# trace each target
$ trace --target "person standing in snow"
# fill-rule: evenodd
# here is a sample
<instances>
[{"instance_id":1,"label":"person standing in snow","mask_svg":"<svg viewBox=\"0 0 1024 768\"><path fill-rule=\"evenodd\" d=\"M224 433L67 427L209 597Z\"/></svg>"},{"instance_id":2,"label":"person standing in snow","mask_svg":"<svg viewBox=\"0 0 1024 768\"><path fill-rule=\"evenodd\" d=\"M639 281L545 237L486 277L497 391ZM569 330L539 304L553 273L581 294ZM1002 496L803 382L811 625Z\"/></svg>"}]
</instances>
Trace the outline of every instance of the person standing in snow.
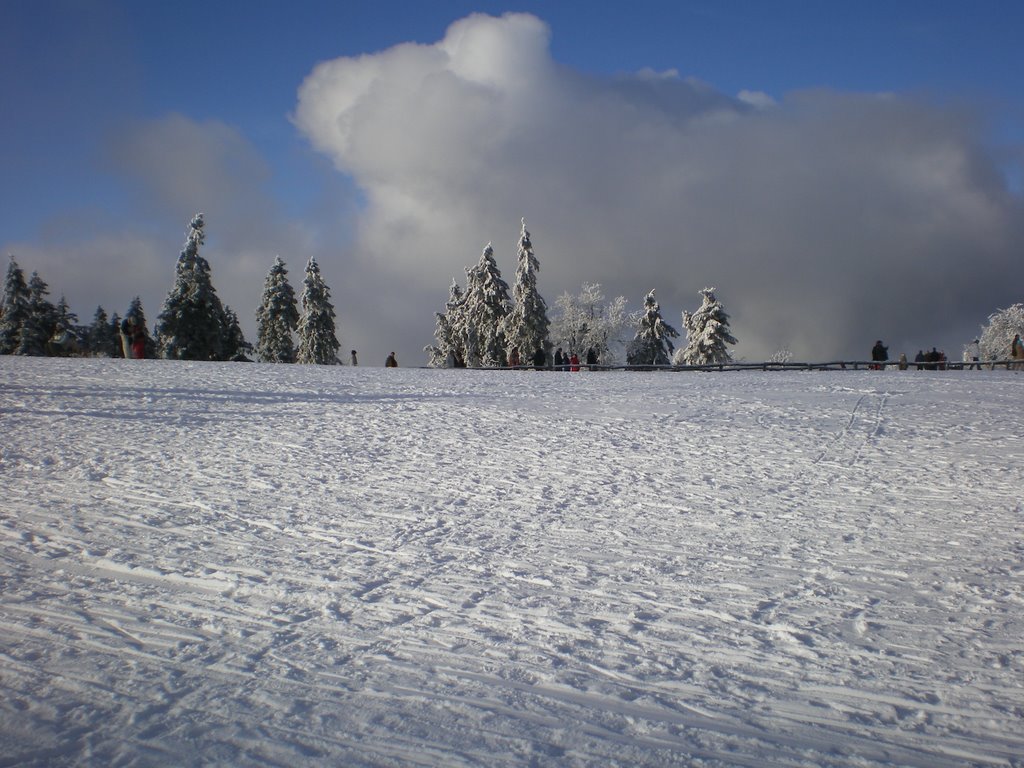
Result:
<instances>
[{"instance_id":1,"label":"person standing in snow","mask_svg":"<svg viewBox=\"0 0 1024 768\"><path fill-rule=\"evenodd\" d=\"M580 362L577 354L573 352L569 359L570 371L574 372L578 372L580 369Z\"/></svg>"},{"instance_id":2,"label":"person standing in snow","mask_svg":"<svg viewBox=\"0 0 1024 768\"><path fill-rule=\"evenodd\" d=\"M586 360L587 365L589 370L593 370L597 364L598 360L597 354L594 348L590 347L587 351Z\"/></svg>"},{"instance_id":3,"label":"person standing in snow","mask_svg":"<svg viewBox=\"0 0 1024 768\"><path fill-rule=\"evenodd\" d=\"M1015 334L1015 335L1011 344L1011 356L1015 362L1013 364L1013 369L1017 370L1024 366L1024 342L1021 341L1020 334Z\"/></svg>"},{"instance_id":4,"label":"person standing in snow","mask_svg":"<svg viewBox=\"0 0 1024 768\"><path fill-rule=\"evenodd\" d=\"M354 367L358 366L357 355L357 350L351 350L350 361L351 359L351 365Z\"/></svg>"},{"instance_id":5,"label":"person standing in snow","mask_svg":"<svg viewBox=\"0 0 1024 768\"><path fill-rule=\"evenodd\" d=\"M532 358L532 362L535 370L543 370L547 364L547 357L543 347L538 347Z\"/></svg>"},{"instance_id":6,"label":"person standing in snow","mask_svg":"<svg viewBox=\"0 0 1024 768\"><path fill-rule=\"evenodd\" d=\"M390 368L399 367L394 352L392 352L386 357L385 367Z\"/></svg>"},{"instance_id":7,"label":"person standing in snow","mask_svg":"<svg viewBox=\"0 0 1024 768\"><path fill-rule=\"evenodd\" d=\"M871 358L873 362L872 369L877 370L881 370L885 367L880 364L888 360L888 355L887 348L882 344L881 340L877 340L871 352Z\"/></svg>"}]
</instances>

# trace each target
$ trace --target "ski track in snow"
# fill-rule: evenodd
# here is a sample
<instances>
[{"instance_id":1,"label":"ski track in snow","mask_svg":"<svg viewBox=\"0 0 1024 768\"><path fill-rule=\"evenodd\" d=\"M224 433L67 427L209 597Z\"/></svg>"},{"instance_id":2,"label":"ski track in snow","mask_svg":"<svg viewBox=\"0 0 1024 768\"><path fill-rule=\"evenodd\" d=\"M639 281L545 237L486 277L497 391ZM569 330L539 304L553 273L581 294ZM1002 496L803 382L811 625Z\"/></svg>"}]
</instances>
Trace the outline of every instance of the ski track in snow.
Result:
<instances>
[{"instance_id":1,"label":"ski track in snow","mask_svg":"<svg viewBox=\"0 0 1024 768\"><path fill-rule=\"evenodd\" d=\"M0 766L106 765L591 766L1024 766L1024 552L1021 497L1024 486L1024 377L1006 371L675 374L490 372L4 358L0 358L0 485Z\"/></svg>"}]
</instances>

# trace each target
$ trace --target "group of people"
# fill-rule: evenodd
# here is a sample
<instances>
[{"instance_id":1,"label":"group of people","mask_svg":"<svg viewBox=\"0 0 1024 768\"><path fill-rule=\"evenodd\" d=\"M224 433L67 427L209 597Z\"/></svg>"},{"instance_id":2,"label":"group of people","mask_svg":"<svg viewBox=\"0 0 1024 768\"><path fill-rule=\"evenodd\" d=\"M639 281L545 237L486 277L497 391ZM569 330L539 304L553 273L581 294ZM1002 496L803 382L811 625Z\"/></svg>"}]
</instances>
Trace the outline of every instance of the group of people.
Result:
<instances>
[{"instance_id":1,"label":"group of people","mask_svg":"<svg viewBox=\"0 0 1024 768\"><path fill-rule=\"evenodd\" d=\"M934 347L930 351L926 352L919 350L915 356L914 363L918 370L945 370L947 366L947 358L945 353ZM905 355L901 355L900 366L900 370L906 370L908 366Z\"/></svg>"},{"instance_id":2,"label":"group of people","mask_svg":"<svg viewBox=\"0 0 1024 768\"><path fill-rule=\"evenodd\" d=\"M571 355L564 353L560 346L554 353L554 366L555 370L568 370L577 373L580 369L580 361L578 356L574 351Z\"/></svg>"},{"instance_id":3,"label":"group of people","mask_svg":"<svg viewBox=\"0 0 1024 768\"><path fill-rule=\"evenodd\" d=\"M917 370L945 370L948 366L948 361L945 353L934 347L930 351L918 350L913 362ZM1015 334L1011 342L1008 356L1013 362L1009 364L1014 370L1024 369L1024 341L1019 334ZM981 370L981 351L979 339L975 339L964 349L964 362L968 370ZM872 369L878 370L884 368L888 358L888 348L882 344L882 340L877 340L871 352ZM899 370L907 370L910 365L905 354L901 353L898 360Z\"/></svg>"},{"instance_id":4,"label":"group of people","mask_svg":"<svg viewBox=\"0 0 1024 768\"><path fill-rule=\"evenodd\" d=\"M927 352L919 350L914 359L914 364L918 370L926 369L931 370L944 369L948 366L946 354L933 347L931 351ZM882 370L888 361L888 348L878 339L871 351L872 370ZM897 362L898 370L908 370L910 364L905 353L901 353ZM977 340L973 343L978 344ZM977 361L978 357L973 358Z\"/></svg>"}]
</instances>

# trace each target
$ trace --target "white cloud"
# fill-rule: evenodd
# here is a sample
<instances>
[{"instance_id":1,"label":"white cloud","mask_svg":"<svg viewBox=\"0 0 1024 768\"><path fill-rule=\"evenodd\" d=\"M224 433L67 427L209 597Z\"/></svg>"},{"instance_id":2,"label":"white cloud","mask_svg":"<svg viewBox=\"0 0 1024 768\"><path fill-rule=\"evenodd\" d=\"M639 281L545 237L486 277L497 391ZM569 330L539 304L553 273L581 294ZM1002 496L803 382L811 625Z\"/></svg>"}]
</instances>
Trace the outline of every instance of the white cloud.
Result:
<instances>
[{"instance_id":1,"label":"white cloud","mask_svg":"<svg viewBox=\"0 0 1024 768\"><path fill-rule=\"evenodd\" d=\"M742 102L756 108L768 108L776 105L776 101L768 94L761 91L741 90L737 95L737 99Z\"/></svg>"},{"instance_id":2,"label":"white cloud","mask_svg":"<svg viewBox=\"0 0 1024 768\"><path fill-rule=\"evenodd\" d=\"M960 342L994 307L1016 300L1003 278L1024 244L1020 201L1011 196L982 142L982 128L966 113L909 99L822 91L791 94L778 103L752 90L730 98L704 83L646 70L633 77L602 78L575 73L551 60L547 25L530 15L512 14L498 18L476 15L457 21L436 45L402 45L371 55L324 62L302 83L294 120L310 141L363 189L367 201L360 223L356 260L377 273L366 278L383 290L404 291L402 305L417 307L411 349L430 341L432 313L442 307L448 284L493 239L500 266L511 276L519 217L526 215L542 266L540 287L550 303L564 290L577 291L582 281L597 281L636 304L654 286L671 323L681 309L698 306L697 290L712 283L733 317L742 355L761 357L784 345L806 358L862 354L880 336L898 353L904 345Z\"/></svg>"}]
</instances>

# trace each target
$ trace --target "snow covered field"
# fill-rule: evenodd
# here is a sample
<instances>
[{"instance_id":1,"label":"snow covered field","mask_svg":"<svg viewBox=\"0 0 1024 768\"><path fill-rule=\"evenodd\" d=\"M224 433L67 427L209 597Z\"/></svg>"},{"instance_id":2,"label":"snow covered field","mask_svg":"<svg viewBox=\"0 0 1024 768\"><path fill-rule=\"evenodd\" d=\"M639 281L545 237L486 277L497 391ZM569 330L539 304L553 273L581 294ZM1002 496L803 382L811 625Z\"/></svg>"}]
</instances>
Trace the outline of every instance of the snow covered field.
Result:
<instances>
[{"instance_id":1,"label":"snow covered field","mask_svg":"<svg viewBox=\"0 0 1024 768\"><path fill-rule=\"evenodd\" d=\"M693 766L1024 766L1024 376L1005 371L668 374L494 372L0 357L0 765Z\"/></svg>"}]
</instances>

